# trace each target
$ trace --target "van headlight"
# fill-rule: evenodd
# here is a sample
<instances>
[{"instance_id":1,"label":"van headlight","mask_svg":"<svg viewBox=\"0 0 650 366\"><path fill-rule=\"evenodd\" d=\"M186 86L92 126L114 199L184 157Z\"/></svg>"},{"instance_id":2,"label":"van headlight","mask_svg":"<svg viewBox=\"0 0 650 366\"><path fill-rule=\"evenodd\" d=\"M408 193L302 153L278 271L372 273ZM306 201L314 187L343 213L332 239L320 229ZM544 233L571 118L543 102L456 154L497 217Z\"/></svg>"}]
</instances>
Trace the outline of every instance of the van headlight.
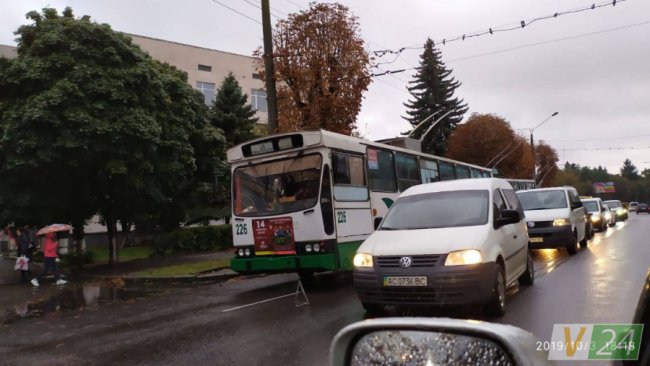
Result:
<instances>
[{"instance_id":1,"label":"van headlight","mask_svg":"<svg viewBox=\"0 0 650 366\"><path fill-rule=\"evenodd\" d=\"M567 218L564 218L560 219L555 219L553 222L553 226L556 227L561 226L565 226L570 225L570 220Z\"/></svg>"},{"instance_id":2,"label":"van headlight","mask_svg":"<svg viewBox=\"0 0 650 366\"><path fill-rule=\"evenodd\" d=\"M597 215L595 214L591 216L591 221L595 223L600 221L601 220L600 215Z\"/></svg>"},{"instance_id":3,"label":"van headlight","mask_svg":"<svg viewBox=\"0 0 650 366\"><path fill-rule=\"evenodd\" d=\"M465 250L457 251L449 253L445 262L445 266L465 265L482 263L482 257L480 251L471 249L473 250Z\"/></svg>"},{"instance_id":4,"label":"van headlight","mask_svg":"<svg viewBox=\"0 0 650 366\"><path fill-rule=\"evenodd\" d=\"M372 255L365 253L357 253L354 257L353 262L355 267L365 268L369 268L373 267L373 260Z\"/></svg>"}]
</instances>

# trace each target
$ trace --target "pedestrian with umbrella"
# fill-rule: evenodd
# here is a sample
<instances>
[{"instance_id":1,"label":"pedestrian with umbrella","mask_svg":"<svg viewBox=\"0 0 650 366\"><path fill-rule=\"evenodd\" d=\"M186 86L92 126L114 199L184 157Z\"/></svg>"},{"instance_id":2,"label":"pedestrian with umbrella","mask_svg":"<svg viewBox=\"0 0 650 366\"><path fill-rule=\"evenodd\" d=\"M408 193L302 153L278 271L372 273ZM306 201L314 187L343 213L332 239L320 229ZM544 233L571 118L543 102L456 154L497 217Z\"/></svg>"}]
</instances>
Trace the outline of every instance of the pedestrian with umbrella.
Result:
<instances>
[{"instance_id":1,"label":"pedestrian with umbrella","mask_svg":"<svg viewBox=\"0 0 650 366\"><path fill-rule=\"evenodd\" d=\"M38 276L31 281L32 285L38 287L43 278L47 275L50 270L54 273L55 279L57 285L64 285L67 281L60 279L60 274L57 262L58 262L58 247L59 243L57 235L58 232L65 232L71 229L71 225L57 224L53 224L41 229L37 233L37 235L45 235L43 246L44 258L44 266L43 271L40 276Z\"/></svg>"}]
</instances>

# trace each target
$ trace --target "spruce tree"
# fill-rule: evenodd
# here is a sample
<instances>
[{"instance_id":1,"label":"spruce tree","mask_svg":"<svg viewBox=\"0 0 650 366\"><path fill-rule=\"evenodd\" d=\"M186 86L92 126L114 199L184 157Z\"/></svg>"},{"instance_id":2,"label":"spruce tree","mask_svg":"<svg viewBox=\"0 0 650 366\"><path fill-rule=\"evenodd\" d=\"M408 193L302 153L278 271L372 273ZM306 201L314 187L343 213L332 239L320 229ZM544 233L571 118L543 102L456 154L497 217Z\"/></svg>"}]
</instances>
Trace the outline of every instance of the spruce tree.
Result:
<instances>
[{"instance_id":1,"label":"spruce tree","mask_svg":"<svg viewBox=\"0 0 650 366\"><path fill-rule=\"evenodd\" d=\"M622 176L631 180L637 180L639 177L639 175L637 167L632 163L630 159L625 159L623 165L620 170L621 176Z\"/></svg>"},{"instance_id":2,"label":"spruce tree","mask_svg":"<svg viewBox=\"0 0 650 366\"><path fill-rule=\"evenodd\" d=\"M435 48L434 43L431 39L427 39L424 46L424 51L420 57L420 64L416 69L414 80L410 81L408 89L413 98L404 104L407 108L407 117L403 117L414 127L434 113L437 113L410 135L416 139L422 139L422 151L438 155L444 155L447 148L447 139L456 126L462 119L468 108L466 103L454 96L455 91L461 84L451 76L452 70L447 68L441 59L441 53ZM434 127L427 133L426 132L434 121L450 111L452 111L447 115Z\"/></svg>"},{"instance_id":3,"label":"spruce tree","mask_svg":"<svg viewBox=\"0 0 650 366\"><path fill-rule=\"evenodd\" d=\"M228 148L251 139L255 137L253 130L259 118L254 118L255 111L248 101L247 95L243 93L241 88L238 82L232 73L229 73L223 81L220 86L210 111L210 120L212 125L223 130Z\"/></svg>"}]
</instances>

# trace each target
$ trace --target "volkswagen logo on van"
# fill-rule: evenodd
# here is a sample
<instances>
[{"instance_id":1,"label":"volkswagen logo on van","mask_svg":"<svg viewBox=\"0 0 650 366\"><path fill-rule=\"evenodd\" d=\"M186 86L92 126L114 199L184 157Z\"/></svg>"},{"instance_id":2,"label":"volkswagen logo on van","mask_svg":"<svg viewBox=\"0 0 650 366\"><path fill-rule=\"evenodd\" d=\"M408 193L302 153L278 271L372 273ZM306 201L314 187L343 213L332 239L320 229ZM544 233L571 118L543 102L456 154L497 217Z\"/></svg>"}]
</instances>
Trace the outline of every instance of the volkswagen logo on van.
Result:
<instances>
[{"instance_id":1,"label":"volkswagen logo on van","mask_svg":"<svg viewBox=\"0 0 650 366\"><path fill-rule=\"evenodd\" d=\"M527 223L527 224L529 228L534 228L535 226L535 222L531 221Z\"/></svg>"},{"instance_id":2,"label":"volkswagen logo on van","mask_svg":"<svg viewBox=\"0 0 650 366\"><path fill-rule=\"evenodd\" d=\"M412 261L411 257L401 257L399 261L401 267L403 268L407 268L411 266L412 262Z\"/></svg>"}]
</instances>

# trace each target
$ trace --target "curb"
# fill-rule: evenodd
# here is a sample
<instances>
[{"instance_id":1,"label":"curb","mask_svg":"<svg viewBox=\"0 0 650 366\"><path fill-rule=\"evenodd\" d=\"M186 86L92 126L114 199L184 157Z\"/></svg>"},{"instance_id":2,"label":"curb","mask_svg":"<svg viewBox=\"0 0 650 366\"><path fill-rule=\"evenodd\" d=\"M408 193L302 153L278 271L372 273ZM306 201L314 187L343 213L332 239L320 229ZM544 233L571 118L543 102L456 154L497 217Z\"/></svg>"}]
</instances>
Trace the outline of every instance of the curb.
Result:
<instances>
[{"instance_id":1,"label":"curb","mask_svg":"<svg viewBox=\"0 0 650 366\"><path fill-rule=\"evenodd\" d=\"M226 281L233 278L240 277L241 275L237 273L213 274L198 273L194 275L164 276L133 276L125 275L127 276L113 275L95 275L97 276L87 275L82 277L86 278L107 280L119 278L125 282L138 283L168 283L172 282L181 283L196 283L207 282L218 283Z\"/></svg>"}]
</instances>

